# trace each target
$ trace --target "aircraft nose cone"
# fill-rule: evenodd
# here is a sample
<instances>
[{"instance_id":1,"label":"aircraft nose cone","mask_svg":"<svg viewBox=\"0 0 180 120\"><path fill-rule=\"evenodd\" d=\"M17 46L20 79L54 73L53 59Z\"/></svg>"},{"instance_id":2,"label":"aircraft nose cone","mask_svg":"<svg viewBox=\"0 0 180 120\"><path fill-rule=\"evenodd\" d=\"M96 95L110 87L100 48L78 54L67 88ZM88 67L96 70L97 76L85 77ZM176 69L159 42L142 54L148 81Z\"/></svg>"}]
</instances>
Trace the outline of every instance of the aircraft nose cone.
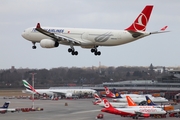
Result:
<instances>
[{"instance_id":1,"label":"aircraft nose cone","mask_svg":"<svg viewBox=\"0 0 180 120\"><path fill-rule=\"evenodd\" d=\"M22 32L21 36L26 39L25 34L25 32Z\"/></svg>"}]
</instances>

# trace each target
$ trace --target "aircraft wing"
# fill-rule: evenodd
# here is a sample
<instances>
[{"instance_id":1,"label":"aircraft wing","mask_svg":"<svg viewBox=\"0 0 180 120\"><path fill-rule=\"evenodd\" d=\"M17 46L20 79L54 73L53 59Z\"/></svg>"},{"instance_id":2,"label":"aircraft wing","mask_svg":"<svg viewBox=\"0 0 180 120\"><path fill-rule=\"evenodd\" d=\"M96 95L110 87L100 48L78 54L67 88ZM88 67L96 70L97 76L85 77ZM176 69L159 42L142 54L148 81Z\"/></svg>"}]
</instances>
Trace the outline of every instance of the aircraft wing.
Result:
<instances>
[{"instance_id":1,"label":"aircraft wing","mask_svg":"<svg viewBox=\"0 0 180 120\"><path fill-rule=\"evenodd\" d=\"M80 41L73 38L62 35L59 35L58 33L58 35L54 33L49 32L41 28L40 23L37 23L36 30L41 33L52 38L56 41L59 42L57 41L61 41L68 42L74 44L81 44L81 42Z\"/></svg>"}]
</instances>

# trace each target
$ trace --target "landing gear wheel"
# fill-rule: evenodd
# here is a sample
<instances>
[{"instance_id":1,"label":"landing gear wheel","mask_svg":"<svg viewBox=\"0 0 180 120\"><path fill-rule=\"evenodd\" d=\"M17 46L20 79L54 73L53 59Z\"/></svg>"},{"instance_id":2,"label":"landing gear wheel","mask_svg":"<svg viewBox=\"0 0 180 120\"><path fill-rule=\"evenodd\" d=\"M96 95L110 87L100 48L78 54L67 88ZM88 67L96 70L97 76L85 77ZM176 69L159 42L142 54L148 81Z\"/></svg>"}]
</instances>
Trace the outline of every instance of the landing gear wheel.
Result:
<instances>
[{"instance_id":1,"label":"landing gear wheel","mask_svg":"<svg viewBox=\"0 0 180 120\"><path fill-rule=\"evenodd\" d=\"M76 51L72 51L71 54L74 55L78 55L78 52Z\"/></svg>"},{"instance_id":2,"label":"landing gear wheel","mask_svg":"<svg viewBox=\"0 0 180 120\"><path fill-rule=\"evenodd\" d=\"M70 47L68 50L68 52L72 52L73 51Z\"/></svg>"},{"instance_id":3,"label":"landing gear wheel","mask_svg":"<svg viewBox=\"0 0 180 120\"><path fill-rule=\"evenodd\" d=\"M70 53L73 55L75 55L75 52L73 51Z\"/></svg>"},{"instance_id":4,"label":"landing gear wheel","mask_svg":"<svg viewBox=\"0 0 180 120\"><path fill-rule=\"evenodd\" d=\"M36 49L36 46L32 46L32 49Z\"/></svg>"},{"instance_id":5,"label":"landing gear wheel","mask_svg":"<svg viewBox=\"0 0 180 120\"><path fill-rule=\"evenodd\" d=\"M101 53L99 50L97 53L100 57Z\"/></svg>"},{"instance_id":6,"label":"landing gear wheel","mask_svg":"<svg viewBox=\"0 0 180 120\"><path fill-rule=\"evenodd\" d=\"M91 49L92 54L94 51L95 53L95 49Z\"/></svg>"},{"instance_id":7,"label":"landing gear wheel","mask_svg":"<svg viewBox=\"0 0 180 120\"><path fill-rule=\"evenodd\" d=\"M95 54L93 55L97 55L95 56L99 55L100 57L101 53L101 52L97 50L97 47L99 46L93 46L95 47L91 49L91 52Z\"/></svg>"},{"instance_id":8,"label":"landing gear wheel","mask_svg":"<svg viewBox=\"0 0 180 120\"><path fill-rule=\"evenodd\" d=\"M95 55L97 56L98 54L100 57L101 53L100 51L95 51L94 54Z\"/></svg>"},{"instance_id":9,"label":"landing gear wheel","mask_svg":"<svg viewBox=\"0 0 180 120\"><path fill-rule=\"evenodd\" d=\"M99 54L97 52L93 52L95 53L93 54L97 56Z\"/></svg>"},{"instance_id":10,"label":"landing gear wheel","mask_svg":"<svg viewBox=\"0 0 180 120\"><path fill-rule=\"evenodd\" d=\"M76 51L73 53L76 55L78 55L78 52Z\"/></svg>"}]
</instances>

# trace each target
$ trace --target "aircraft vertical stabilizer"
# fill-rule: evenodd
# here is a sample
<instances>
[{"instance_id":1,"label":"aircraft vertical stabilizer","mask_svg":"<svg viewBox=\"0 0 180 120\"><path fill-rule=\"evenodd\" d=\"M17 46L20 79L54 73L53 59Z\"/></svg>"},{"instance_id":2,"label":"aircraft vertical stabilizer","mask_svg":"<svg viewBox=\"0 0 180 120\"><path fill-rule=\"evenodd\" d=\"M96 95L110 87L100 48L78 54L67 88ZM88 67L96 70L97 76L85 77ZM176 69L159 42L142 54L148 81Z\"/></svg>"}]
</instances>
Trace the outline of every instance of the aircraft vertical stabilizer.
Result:
<instances>
[{"instance_id":1,"label":"aircraft vertical stabilizer","mask_svg":"<svg viewBox=\"0 0 180 120\"><path fill-rule=\"evenodd\" d=\"M145 31L146 30L146 26L149 20L153 7L153 5L147 5L142 11L131 26L125 29L125 30L137 32L135 31Z\"/></svg>"}]
</instances>

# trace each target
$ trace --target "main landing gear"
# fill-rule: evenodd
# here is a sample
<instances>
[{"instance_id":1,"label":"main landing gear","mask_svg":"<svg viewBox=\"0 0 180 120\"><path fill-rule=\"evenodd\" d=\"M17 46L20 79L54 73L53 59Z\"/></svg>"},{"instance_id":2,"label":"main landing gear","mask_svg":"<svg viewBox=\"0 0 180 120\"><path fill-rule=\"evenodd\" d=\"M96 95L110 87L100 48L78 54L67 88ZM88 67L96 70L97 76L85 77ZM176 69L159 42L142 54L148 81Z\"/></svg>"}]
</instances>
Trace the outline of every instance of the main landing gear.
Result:
<instances>
[{"instance_id":1,"label":"main landing gear","mask_svg":"<svg viewBox=\"0 0 180 120\"><path fill-rule=\"evenodd\" d=\"M93 54L97 56L98 54L100 57L101 53L101 52L97 50L97 47L99 46L96 46L90 50L92 51L90 52L95 53Z\"/></svg>"},{"instance_id":2,"label":"main landing gear","mask_svg":"<svg viewBox=\"0 0 180 120\"><path fill-rule=\"evenodd\" d=\"M70 44L70 49L69 47L68 52L72 54L73 55L78 55L78 51L75 51L75 50L72 44Z\"/></svg>"},{"instance_id":3,"label":"main landing gear","mask_svg":"<svg viewBox=\"0 0 180 120\"><path fill-rule=\"evenodd\" d=\"M73 55L78 55L78 51L73 50L75 49L69 48L68 51L70 53Z\"/></svg>"},{"instance_id":4,"label":"main landing gear","mask_svg":"<svg viewBox=\"0 0 180 120\"><path fill-rule=\"evenodd\" d=\"M35 45L36 42L32 42L33 44L32 49L36 49L37 47Z\"/></svg>"}]
</instances>

